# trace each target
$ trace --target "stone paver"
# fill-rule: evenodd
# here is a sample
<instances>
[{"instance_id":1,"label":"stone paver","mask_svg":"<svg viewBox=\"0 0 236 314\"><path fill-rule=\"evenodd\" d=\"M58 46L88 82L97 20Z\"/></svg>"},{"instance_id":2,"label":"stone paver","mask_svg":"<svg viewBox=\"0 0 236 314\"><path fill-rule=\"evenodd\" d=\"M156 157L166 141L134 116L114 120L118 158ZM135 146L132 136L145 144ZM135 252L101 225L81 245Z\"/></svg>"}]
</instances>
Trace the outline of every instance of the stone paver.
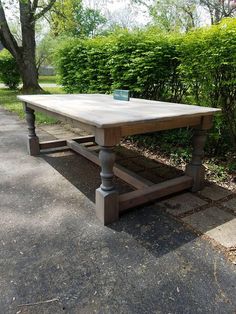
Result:
<instances>
[{"instance_id":1,"label":"stone paver","mask_svg":"<svg viewBox=\"0 0 236 314\"><path fill-rule=\"evenodd\" d=\"M228 248L236 246L236 217L216 207L212 207L207 209L196 213L181 219L186 223L190 225L195 229L207 235L222 245Z\"/></svg>"},{"instance_id":2,"label":"stone paver","mask_svg":"<svg viewBox=\"0 0 236 314\"><path fill-rule=\"evenodd\" d=\"M205 187L200 193L199 191L200 195L201 195L208 198L209 199L215 201L217 201L232 194L233 193L229 190L223 188L216 185L212 185Z\"/></svg>"},{"instance_id":3,"label":"stone paver","mask_svg":"<svg viewBox=\"0 0 236 314\"><path fill-rule=\"evenodd\" d=\"M223 203L223 205L234 211L235 215L236 213L236 198L234 198L228 201Z\"/></svg>"},{"instance_id":4,"label":"stone paver","mask_svg":"<svg viewBox=\"0 0 236 314\"><path fill-rule=\"evenodd\" d=\"M44 155L36 158L26 155L26 125L0 108L0 218L0 314L60 314L125 313L134 314L179 313L234 313L236 306L235 267L223 255L212 248L211 244L199 238L170 216L161 210L158 205L144 207L125 214L118 222L107 227L102 226L95 217L94 204L91 200L94 196L94 189L99 182L99 169L83 158L69 152Z\"/></svg>"},{"instance_id":5,"label":"stone paver","mask_svg":"<svg viewBox=\"0 0 236 314\"><path fill-rule=\"evenodd\" d=\"M36 129L40 129L49 133L56 137L54 138L63 139L70 139L74 137L76 137L75 133L74 133L70 131L66 131L61 127L63 126L57 125L47 125L43 126L43 125ZM40 139L41 141L41 138Z\"/></svg>"},{"instance_id":6,"label":"stone paver","mask_svg":"<svg viewBox=\"0 0 236 314\"><path fill-rule=\"evenodd\" d=\"M194 195L190 193L183 193L185 194L180 194L176 196L169 198L157 203L159 205L163 208L169 213L175 216L177 216L185 213L195 209L200 208L199 207L207 204L207 202Z\"/></svg>"}]
</instances>

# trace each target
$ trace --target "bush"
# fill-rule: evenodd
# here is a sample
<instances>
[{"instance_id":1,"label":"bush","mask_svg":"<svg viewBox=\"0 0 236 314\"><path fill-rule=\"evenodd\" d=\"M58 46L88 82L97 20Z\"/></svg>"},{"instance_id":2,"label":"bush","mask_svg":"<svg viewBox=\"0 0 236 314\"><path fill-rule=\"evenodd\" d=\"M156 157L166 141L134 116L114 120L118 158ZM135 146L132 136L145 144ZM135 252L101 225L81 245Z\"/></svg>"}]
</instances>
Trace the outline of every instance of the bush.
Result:
<instances>
[{"instance_id":1,"label":"bush","mask_svg":"<svg viewBox=\"0 0 236 314\"><path fill-rule=\"evenodd\" d=\"M115 89L129 89L133 97L175 102L180 102L205 106L218 107L222 109L222 116L217 116L207 144L207 153L212 154L223 154L227 151L236 149L236 19L225 19L220 24L195 30L184 35L162 33L154 28L144 31L120 31L110 36L84 40L70 40L59 47L56 53L57 66L61 77L61 82L67 92L92 93L110 93ZM165 143L166 137L170 137L177 131L171 131L159 138L161 143ZM186 138L185 146L187 146L190 140Z\"/></svg>"},{"instance_id":2,"label":"bush","mask_svg":"<svg viewBox=\"0 0 236 314\"><path fill-rule=\"evenodd\" d=\"M210 138L211 142L215 146L214 153L224 153L227 148L232 147L235 151L236 147L236 19L225 19L220 24L209 27L196 30L191 32L184 37L182 43L179 47L181 52L180 55L180 64L179 69L183 83L187 88L186 99L190 98L192 103L199 105L217 107L222 109L222 117L215 120L213 131Z\"/></svg>"},{"instance_id":3,"label":"bush","mask_svg":"<svg viewBox=\"0 0 236 314\"><path fill-rule=\"evenodd\" d=\"M83 75L81 68L87 68L87 60L86 51L83 42L78 40L71 39L67 41L63 41L59 46L55 54L55 63L58 73L60 76L60 83L63 85L66 92L72 93L76 92L81 93L87 93L87 79Z\"/></svg>"},{"instance_id":4,"label":"bush","mask_svg":"<svg viewBox=\"0 0 236 314\"><path fill-rule=\"evenodd\" d=\"M99 37L94 39L84 40L71 40L60 45L55 54L57 62L56 63L61 78L61 82L67 92L96 93L96 92L105 93L109 93L118 88L131 90L132 96L143 98L176 101L180 101L182 97L182 93L181 82L178 78L177 68L179 64L176 46L177 39L173 36L165 36L161 34L157 34L157 30L149 30L148 32L140 31L133 32L121 31L107 37Z\"/></svg>"},{"instance_id":5,"label":"bush","mask_svg":"<svg viewBox=\"0 0 236 314\"><path fill-rule=\"evenodd\" d=\"M177 71L179 63L178 58L178 53L176 48L179 37L177 37L160 33L157 29L152 29L145 32L135 32L131 33L125 32L118 35L115 46L114 44L113 52L109 61L112 80L113 82L112 89L127 89L131 90L132 96L135 97L157 100L170 101L176 102L181 101L182 95L182 88Z\"/></svg>"},{"instance_id":6,"label":"bush","mask_svg":"<svg viewBox=\"0 0 236 314\"><path fill-rule=\"evenodd\" d=\"M19 87L20 80L20 76L17 65L15 60L12 56L8 51L4 49L0 53L0 80L7 86L11 89L17 89L18 85Z\"/></svg>"}]
</instances>

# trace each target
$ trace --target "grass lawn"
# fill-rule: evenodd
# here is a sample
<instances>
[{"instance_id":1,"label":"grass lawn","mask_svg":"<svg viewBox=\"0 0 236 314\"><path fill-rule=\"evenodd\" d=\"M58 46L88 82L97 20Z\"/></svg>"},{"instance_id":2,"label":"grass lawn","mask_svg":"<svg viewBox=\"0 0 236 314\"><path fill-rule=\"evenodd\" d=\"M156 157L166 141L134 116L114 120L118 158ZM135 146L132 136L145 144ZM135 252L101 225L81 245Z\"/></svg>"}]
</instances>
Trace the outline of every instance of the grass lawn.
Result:
<instances>
[{"instance_id":1,"label":"grass lawn","mask_svg":"<svg viewBox=\"0 0 236 314\"><path fill-rule=\"evenodd\" d=\"M57 77L55 76L39 76L39 84L42 83L47 84L45 83L53 84L57 84Z\"/></svg>"},{"instance_id":2,"label":"grass lawn","mask_svg":"<svg viewBox=\"0 0 236 314\"><path fill-rule=\"evenodd\" d=\"M0 87L0 106L1 106L6 109L17 114L21 119L23 119L25 115L24 114L22 103L16 98L19 93L20 95L19 91L12 91L8 89L1 89ZM36 112L36 123L39 124L53 124L57 123L57 120L44 114ZM65 92L61 89L62 88L56 87L54 88L45 88L45 92L46 91L53 94L60 94Z\"/></svg>"},{"instance_id":3,"label":"grass lawn","mask_svg":"<svg viewBox=\"0 0 236 314\"><path fill-rule=\"evenodd\" d=\"M39 76L39 84L41 83L45 84L49 83L50 84L57 84L57 77L55 76ZM4 83L1 81L0 79L0 83Z\"/></svg>"}]
</instances>

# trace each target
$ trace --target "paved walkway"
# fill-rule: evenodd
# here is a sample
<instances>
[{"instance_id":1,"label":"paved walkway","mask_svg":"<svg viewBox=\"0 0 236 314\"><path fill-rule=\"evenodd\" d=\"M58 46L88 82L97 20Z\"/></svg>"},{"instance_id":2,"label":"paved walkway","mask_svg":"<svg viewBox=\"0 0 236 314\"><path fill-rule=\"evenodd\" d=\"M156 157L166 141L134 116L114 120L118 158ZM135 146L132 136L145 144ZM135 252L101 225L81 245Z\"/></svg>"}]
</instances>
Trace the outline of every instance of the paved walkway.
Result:
<instances>
[{"instance_id":1,"label":"paved walkway","mask_svg":"<svg viewBox=\"0 0 236 314\"><path fill-rule=\"evenodd\" d=\"M167 209L181 211L181 217L189 217L190 210L182 209L183 204L190 205L188 192L185 201L179 200L174 202L169 199L157 204L133 211L121 217L120 221L108 227L103 227L97 220L94 213L94 187L99 185L99 169L83 158L69 152L46 155L36 158L27 155L25 142L26 126L13 115L0 108L0 208L1 212L0 229L0 313L54 313L210 313L234 313L236 308L236 279L235 266L227 260L222 252L217 250L211 243L192 232L174 217L174 213L168 213ZM46 140L52 137L48 132L40 130L39 135ZM195 197L207 203L199 206L208 206L207 196ZM233 198L231 195L225 202L232 202ZM218 206L217 201L212 201L214 206Z\"/></svg>"}]
</instances>

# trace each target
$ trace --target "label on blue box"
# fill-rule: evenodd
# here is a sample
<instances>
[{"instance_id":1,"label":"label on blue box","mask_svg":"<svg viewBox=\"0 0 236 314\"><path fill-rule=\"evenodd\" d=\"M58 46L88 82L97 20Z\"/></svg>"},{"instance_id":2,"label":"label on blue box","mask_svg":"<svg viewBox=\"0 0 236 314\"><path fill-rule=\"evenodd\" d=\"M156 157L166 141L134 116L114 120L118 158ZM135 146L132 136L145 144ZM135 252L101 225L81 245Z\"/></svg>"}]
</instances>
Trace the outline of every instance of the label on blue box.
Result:
<instances>
[{"instance_id":1,"label":"label on blue box","mask_svg":"<svg viewBox=\"0 0 236 314\"><path fill-rule=\"evenodd\" d=\"M130 95L129 90L114 90L113 94L113 98L117 100L128 101L130 100Z\"/></svg>"}]
</instances>

